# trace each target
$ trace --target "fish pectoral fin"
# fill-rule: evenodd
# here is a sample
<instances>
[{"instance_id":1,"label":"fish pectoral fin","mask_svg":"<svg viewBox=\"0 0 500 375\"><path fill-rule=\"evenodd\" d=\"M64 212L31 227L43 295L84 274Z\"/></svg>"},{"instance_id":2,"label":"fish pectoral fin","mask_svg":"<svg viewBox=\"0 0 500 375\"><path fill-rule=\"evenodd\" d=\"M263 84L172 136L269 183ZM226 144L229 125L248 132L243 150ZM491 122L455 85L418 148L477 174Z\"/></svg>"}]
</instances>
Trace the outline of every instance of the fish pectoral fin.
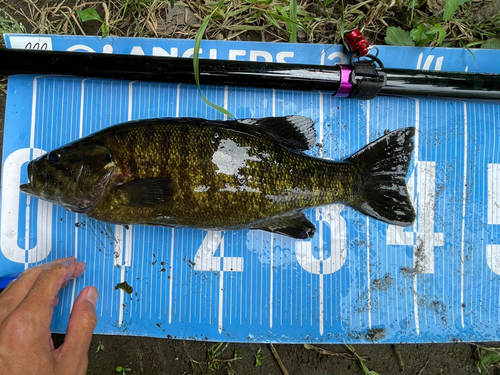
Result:
<instances>
[{"instance_id":1,"label":"fish pectoral fin","mask_svg":"<svg viewBox=\"0 0 500 375\"><path fill-rule=\"evenodd\" d=\"M308 239L313 237L316 231L316 227L310 222L302 212L298 212L291 215L281 216L263 224L252 228L253 229L259 229L270 232L285 235L297 239Z\"/></svg>"},{"instance_id":2,"label":"fish pectoral fin","mask_svg":"<svg viewBox=\"0 0 500 375\"><path fill-rule=\"evenodd\" d=\"M313 120L304 116L292 115L294 116L278 117L271 117L259 119L249 119L237 120L240 124L258 127L259 129L268 133L278 140L282 145L301 151L307 150L313 147L316 143L316 133Z\"/></svg>"},{"instance_id":3,"label":"fish pectoral fin","mask_svg":"<svg viewBox=\"0 0 500 375\"><path fill-rule=\"evenodd\" d=\"M119 196L123 204L133 207L151 207L163 203L171 197L171 181L167 178L146 178L132 181L116 187L114 190Z\"/></svg>"}]
</instances>

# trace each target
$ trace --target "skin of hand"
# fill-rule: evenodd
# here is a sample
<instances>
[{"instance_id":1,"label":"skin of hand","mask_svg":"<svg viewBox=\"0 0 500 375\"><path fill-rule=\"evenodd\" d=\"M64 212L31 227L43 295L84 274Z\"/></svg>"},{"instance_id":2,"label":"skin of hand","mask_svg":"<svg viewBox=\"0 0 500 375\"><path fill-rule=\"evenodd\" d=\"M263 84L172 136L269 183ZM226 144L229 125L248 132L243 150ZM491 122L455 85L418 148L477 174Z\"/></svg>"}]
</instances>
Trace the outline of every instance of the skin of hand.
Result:
<instances>
[{"instance_id":1,"label":"skin of hand","mask_svg":"<svg viewBox=\"0 0 500 375\"><path fill-rule=\"evenodd\" d=\"M97 323L97 316L95 311L98 295L97 289L91 286L84 288L75 300L68 325L64 342L58 349L54 348L50 328L54 308L59 302L58 294L69 282L82 274L85 269L85 263L79 262L74 258L65 258L31 268L20 275L18 279L10 283L0 295L0 365L1 373L7 375L33 374L62 375L82 375L87 373L89 348L93 332Z\"/></svg>"}]
</instances>

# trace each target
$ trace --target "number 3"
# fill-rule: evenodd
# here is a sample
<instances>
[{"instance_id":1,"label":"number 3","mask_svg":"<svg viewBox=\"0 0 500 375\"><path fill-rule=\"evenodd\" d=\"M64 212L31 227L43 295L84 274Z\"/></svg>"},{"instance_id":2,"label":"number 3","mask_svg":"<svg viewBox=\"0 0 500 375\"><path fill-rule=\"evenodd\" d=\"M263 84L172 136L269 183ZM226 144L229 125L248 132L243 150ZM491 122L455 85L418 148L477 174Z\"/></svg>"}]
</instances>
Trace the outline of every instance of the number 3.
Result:
<instances>
[{"instance_id":1,"label":"number 3","mask_svg":"<svg viewBox=\"0 0 500 375\"><path fill-rule=\"evenodd\" d=\"M341 204L333 204L316 209L316 218L319 222L318 227L319 237L318 235L319 245L319 259L313 256L312 247L315 238L311 241L297 241L295 244L296 257L298 262L303 269L314 274L331 274L339 270L344 264L346 260L347 240L346 220L339 213L346 207ZM325 259L323 257L324 252L323 235L323 230L325 223L330 229L331 241L330 245L331 253L329 257Z\"/></svg>"}]
</instances>

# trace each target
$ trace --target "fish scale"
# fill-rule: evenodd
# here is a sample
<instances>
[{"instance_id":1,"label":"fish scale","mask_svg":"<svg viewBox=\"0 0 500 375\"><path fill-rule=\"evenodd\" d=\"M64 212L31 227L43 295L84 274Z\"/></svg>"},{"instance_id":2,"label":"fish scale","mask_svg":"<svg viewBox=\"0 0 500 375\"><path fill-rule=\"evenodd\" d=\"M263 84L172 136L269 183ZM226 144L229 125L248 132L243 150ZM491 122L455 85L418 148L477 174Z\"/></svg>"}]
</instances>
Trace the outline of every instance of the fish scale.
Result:
<instances>
[{"instance_id":1,"label":"fish scale","mask_svg":"<svg viewBox=\"0 0 500 375\"><path fill-rule=\"evenodd\" d=\"M268 137L257 137L211 126L203 127L188 123L169 125L144 122L128 130L128 135L124 140L124 144L120 144L120 137L114 137L110 142L105 139L95 138L111 148L119 169L130 169L130 175L123 183L141 178L158 177L169 178L173 187L171 200L156 206L139 208L123 207L122 202L112 201L113 194L105 195L104 200L90 216L103 220L108 219L107 212L111 206L120 206L119 215L113 218L119 222L126 222L131 216L140 222L155 223L154 217L176 216L176 225L208 227L236 227L295 209L320 205L334 201L350 201L352 197L352 187L356 174L352 165L336 163L318 159L284 149ZM251 160L238 172L244 182L240 183L237 176L217 172L217 166L210 161L221 140L233 140L240 148L249 148L249 156L257 156L265 151L269 156L259 162ZM147 128L155 128L155 143L144 136ZM196 186L206 186L209 190L202 192L194 192ZM158 150L157 143L164 143L164 147ZM248 187L250 191L241 191L242 187Z\"/></svg>"}]
</instances>

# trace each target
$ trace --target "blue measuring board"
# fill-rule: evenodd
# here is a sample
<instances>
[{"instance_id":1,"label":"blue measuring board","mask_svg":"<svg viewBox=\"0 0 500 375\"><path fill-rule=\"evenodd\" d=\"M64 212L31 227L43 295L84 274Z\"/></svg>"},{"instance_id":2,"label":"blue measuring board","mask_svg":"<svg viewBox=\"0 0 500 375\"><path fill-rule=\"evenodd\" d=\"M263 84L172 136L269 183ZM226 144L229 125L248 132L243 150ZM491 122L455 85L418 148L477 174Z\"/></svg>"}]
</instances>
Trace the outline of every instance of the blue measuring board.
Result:
<instances>
[{"instance_id":1,"label":"blue measuring board","mask_svg":"<svg viewBox=\"0 0 500 375\"><path fill-rule=\"evenodd\" d=\"M204 103L194 85L135 82L69 77L24 75L9 78L2 161L2 174L0 275L15 272L61 257L74 256L88 264L85 273L61 292L52 327L55 332L65 332L72 303L82 288L93 284L100 290L97 333L181 338L186 339L248 342L317 343L493 341L500 340L500 103L485 102L379 97L371 101L343 100L321 92L297 92L230 87L201 86L203 94L211 101L228 109L238 118L296 115L310 116L316 123L318 145L309 154L341 161L388 131L414 125L417 129L414 155L407 181L419 217L411 228L400 228L371 219L341 203L305 211L318 230L313 240L302 241L261 231L209 231L138 226L124 227L97 222L19 192L19 184L27 181L25 163L47 151L111 125L129 120L169 116L192 116L224 120L224 116ZM172 40L33 35L5 35L7 47L191 57L194 45L193 40ZM201 57L212 58L326 64L348 61L340 46L203 41ZM475 57L462 49L380 47L380 57L388 67L500 73L500 50L474 50ZM125 280L134 289L130 295L114 286Z\"/></svg>"}]
</instances>

